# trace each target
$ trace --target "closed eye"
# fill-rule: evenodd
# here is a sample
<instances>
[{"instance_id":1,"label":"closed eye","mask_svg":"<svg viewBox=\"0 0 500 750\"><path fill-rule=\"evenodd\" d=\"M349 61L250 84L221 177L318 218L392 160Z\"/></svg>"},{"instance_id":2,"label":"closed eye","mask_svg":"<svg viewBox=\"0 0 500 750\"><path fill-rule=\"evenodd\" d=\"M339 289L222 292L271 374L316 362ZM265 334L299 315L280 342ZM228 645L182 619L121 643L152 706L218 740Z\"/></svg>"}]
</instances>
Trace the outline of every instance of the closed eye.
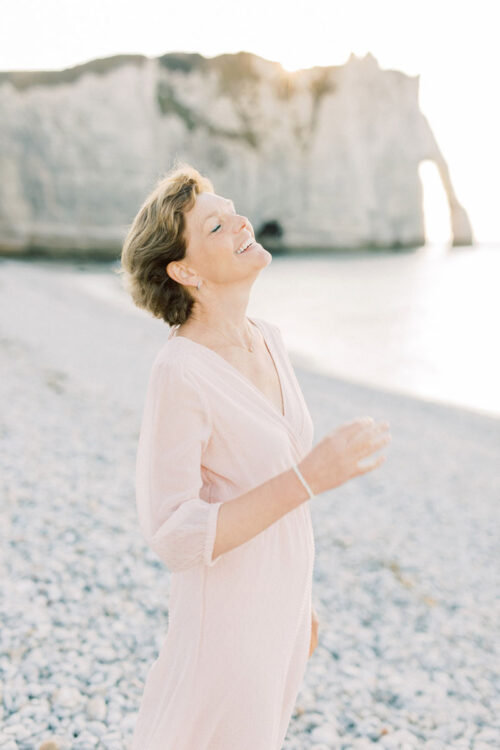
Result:
<instances>
[{"instance_id":1,"label":"closed eye","mask_svg":"<svg viewBox=\"0 0 500 750\"><path fill-rule=\"evenodd\" d=\"M211 232L212 233L216 232L221 225L222 224L218 224ZM232 206L232 210L231 212L233 216L234 214L235 216L236 212L234 205Z\"/></svg>"}]
</instances>

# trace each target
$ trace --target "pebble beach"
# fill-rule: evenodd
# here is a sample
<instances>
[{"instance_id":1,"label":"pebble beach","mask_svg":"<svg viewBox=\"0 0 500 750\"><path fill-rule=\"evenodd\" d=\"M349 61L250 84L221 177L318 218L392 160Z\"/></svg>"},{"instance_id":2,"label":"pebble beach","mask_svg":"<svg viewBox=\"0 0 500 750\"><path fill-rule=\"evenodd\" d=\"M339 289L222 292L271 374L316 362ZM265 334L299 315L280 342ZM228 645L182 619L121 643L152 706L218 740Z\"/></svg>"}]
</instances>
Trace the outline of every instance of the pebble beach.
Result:
<instances>
[{"instance_id":1,"label":"pebble beach","mask_svg":"<svg viewBox=\"0 0 500 750\"><path fill-rule=\"evenodd\" d=\"M0 537L0 750L128 750L147 670L157 655L168 626L169 572L143 541L137 525L134 490L135 456L147 379L154 356L168 334L168 326L105 295L86 293L84 266L77 284L73 265L0 259L0 437ZM499 750L500 742L500 418L345 381L294 366L315 425L315 442L335 427L364 414L390 421L392 439L384 466L311 500L316 552L312 600L319 617L319 645L310 659L282 750Z\"/></svg>"}]
</instances>

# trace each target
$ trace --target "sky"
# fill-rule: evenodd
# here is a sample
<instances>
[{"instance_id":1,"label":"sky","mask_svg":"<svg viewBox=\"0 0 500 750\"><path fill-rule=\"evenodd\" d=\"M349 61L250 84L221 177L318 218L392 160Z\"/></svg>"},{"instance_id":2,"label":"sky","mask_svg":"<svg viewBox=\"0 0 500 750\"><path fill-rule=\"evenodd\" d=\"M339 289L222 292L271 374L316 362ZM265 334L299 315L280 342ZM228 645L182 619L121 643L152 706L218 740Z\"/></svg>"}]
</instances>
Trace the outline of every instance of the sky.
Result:
<instances>
[{"instance_id":1,"label":"sky","mask_svg":"<svg viewBox=\"0 0 500 750\"><path fill-rule=\"evenodd\" d=\"M458 200L467 210L477 242L500 242L500 78L500 49L497 19L500 8L499 0L419 0L415 2L408 0L255 0L245 3L234 0L193 0L185 3L149 0L0 0L2 23L0 30L0 70L57 70L115 54L143 54L152 58L172 51L197 52L209 57L224 53L247 51L281 63L286 70L345 63L351 53L361 57L371 51L382 69L393 69L420 76L420 108L428 119L449 169ZM434 165L427 163L419 168L424 188L427 235L430 241L446 241L449 233L448 209Z\"/></svg>"}]
</instances>

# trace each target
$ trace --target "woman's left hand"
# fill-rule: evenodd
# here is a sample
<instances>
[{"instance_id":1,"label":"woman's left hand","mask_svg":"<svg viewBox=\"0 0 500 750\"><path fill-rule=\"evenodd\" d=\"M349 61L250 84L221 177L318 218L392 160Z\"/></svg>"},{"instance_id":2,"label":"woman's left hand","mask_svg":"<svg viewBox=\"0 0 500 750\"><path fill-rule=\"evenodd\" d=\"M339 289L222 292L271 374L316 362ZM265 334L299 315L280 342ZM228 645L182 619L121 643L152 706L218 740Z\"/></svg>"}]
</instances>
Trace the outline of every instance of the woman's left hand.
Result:
<instances>
[{"instance_id":1,"label":"woman's left hand","mask_svg":"<svg viewBox=\"0 0 500 750\"><path fill-rule=\"evenodd\" d=\"M318 635L319 623L317 615L313 607L312 609L312 614L311 635L310 648L309 653L309 657L311 656L315 649L318 643Z\"/></svg>"}]
</instances>

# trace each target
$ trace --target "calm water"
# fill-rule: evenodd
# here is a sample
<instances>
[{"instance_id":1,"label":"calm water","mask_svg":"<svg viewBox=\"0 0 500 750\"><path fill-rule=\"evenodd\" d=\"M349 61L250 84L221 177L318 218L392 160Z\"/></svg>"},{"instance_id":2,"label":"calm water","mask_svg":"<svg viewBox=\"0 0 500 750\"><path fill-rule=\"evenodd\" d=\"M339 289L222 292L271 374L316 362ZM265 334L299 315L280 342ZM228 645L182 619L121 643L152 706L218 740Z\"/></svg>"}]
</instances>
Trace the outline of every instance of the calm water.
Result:
<instances>
[{"instance_id":1,"label":"calm water","mask_svg":"<svg viewBox=\"0 0 500 750\"><path fill-rule=\"evenodd\" d=\"M329 256L274 257L270 265L262 271L252 290L248 313L270 319L281 327L291 358L297 364L353 381L469 408L500 417L500 296L498 292L500 277L500 246L481 246L449 249L435 245L398 253L348 254ZM125 307L131 306L116 278L107 273L88 272L79 276L89 290Z\"/></svg>"}]
</instances>

